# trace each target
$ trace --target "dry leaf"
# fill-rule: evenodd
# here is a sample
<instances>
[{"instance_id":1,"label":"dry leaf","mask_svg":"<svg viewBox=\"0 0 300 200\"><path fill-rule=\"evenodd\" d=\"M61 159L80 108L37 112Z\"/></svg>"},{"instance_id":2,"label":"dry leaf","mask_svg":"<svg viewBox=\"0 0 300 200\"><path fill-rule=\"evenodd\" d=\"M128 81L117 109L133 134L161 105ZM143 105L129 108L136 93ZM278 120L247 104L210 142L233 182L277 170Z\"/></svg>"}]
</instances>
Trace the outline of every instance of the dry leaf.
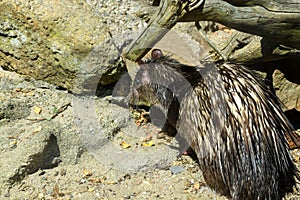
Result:
<instances>
[{"instance_id":1,"label":"dry leaf","mask_svg":"<svg viewBox=\"0 0 300 200\"><path fill-rule=\"evenodd\" d=\"M104 180L100 178L94 178L92 177L87 180L94 183L102 183Z\"/></svg>"},{"instance_id":2,"label":"dry leaf","mask_svg":"<svg viewBox=\"0 0 300 200\"><path fill-rule=\"evenodd\" d=\"M93 175L92 172L84 169L83 171L82 169L83 174L86 176L92 176Z\"/></svg>"},{"instance_id":3,"label":"dry leaf","mask_svg":"<svg viewBox=\"0 0 300 200\"><path fill-rule=\"evenodd\" d=\"M41 131L42 130L42 126L40 126L36 128L32 131L32 134L35 134Z\"/></svg>"},{"instance_id":4,"label":"dry leaf","mask_svg":"<svg viewBox=\"0 0 300 200\"><path fill-rule=\"evenodd\" d=\"M117 182L115 181L109 181L111 182L106 182L106 184L111 185L117 184Z\"/></svg>"},{"instance_id":5,"label":"dry leaf","mask_svg":"<svg viewBox=\"0 0 300 200\"><path fill-rule=\"evenodd\" d=\"M53 190L53 194L51 195L55 198L57 198L61 195L60 194L59 188L57 182L54 186Z\"/></svg>"},{"instance_id":6,"label":"dry leaf","mask_svg":"<svg viewBox=\"0 0 300 200\"><path fill-rule=\"evenodd\" d=\"M131 146L131 145L124 141L123 140L120 144L124 150L125 149L132 147Z\"/></svg>"},{"instance_id":7,"label":"dry leaf","mask_svg":"<svg viewBox=\"0 0 300 200\"><path fill-rule=\"evenodd\" d=\"M154 135L150 134L145 137L147 138L144 138L143 142L147 142L152 140L153 136Z\"/></svg>"},{"instance_id":8,"label":"dry leaf","mask_svg":"<svg viewBox=\"0 0 300 200\"><path fill-rule=\"evenodd\" d=\"M143 124L148 122L147 115L149 114L145 112L138 113L140 112L134 112L133 115L134 115L134 119L136 119L135 122L137 126L141 126Z\"/></svg>"},{"instance_id":9,"label":"dry leaf","mask_svg":"<svg viewBox=\"0 0 300 200\"><path fill-rule=\"evenodd\" d=\"M36 114L40 114L42 110L40 107L36 106L34 109L34 111Z\"/></svg>"},{"instance_id":10,"label":"dry leaf","mask_svg":"<svg viewBox=\"0 0 300 200\"><path fill-rule=\"evenodd\" d=\"M198 181L194 183L194 189L199 190L200 188L200 183Z\"/></svg>"},{"instance_id":11,"label":"dry leaf","mask_svg":"<svg viewBox=\"0 0 300 200\"><path fill-rule=\"evenodd\" d=\"M17 140L12 140L14 141L10 142L10 146L12 147L17 145Z\"/></svg>"},{"instance_id":12,"label":"dry leaf","mask_svg":"<svg viewBox=\"0 0 300 200\"><path fill-rule=\"evenodd\" d=\"M32 91L31 91L27 93L26 96L34 96L35 93Z\"/></svg>"},{"instance_id":13,"label":"dry leaf","mask_svg":"<svg viewBox=\"0 0 300 200\"><path fill-rule=\"evenodd\" d=\"M151 147L155 145L153 140L150 140L152 141L142 143L142 146L147 147Z\"/></svg>"}]
</instances>

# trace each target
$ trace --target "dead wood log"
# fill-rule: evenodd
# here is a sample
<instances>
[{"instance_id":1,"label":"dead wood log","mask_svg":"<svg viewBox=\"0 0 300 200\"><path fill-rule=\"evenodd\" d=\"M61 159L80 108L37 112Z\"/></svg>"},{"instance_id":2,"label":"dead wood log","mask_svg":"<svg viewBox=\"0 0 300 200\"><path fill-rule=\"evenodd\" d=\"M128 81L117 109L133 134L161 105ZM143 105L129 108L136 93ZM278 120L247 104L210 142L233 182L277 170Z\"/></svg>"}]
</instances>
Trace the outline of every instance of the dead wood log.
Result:
<instances>
[{"instance_id":1,"label":"dead wood log","mask_svg":"<svg viewBox=\"0 0 300 200\"><path fill-rule=\"evenodd\" d=\"M183 0L162 0L159 7L149 22L148 26L144 31L125 51L125 57L134 61L140 60L151 48L159 40L178 22L205 21L212 21L217 22L240 31L260 36L277 49L274 54L275 60L277 55L298 53L297 49L300 49L300 1L296 0L225 0L197 0L193 1ZM258 51L262 50L261 42L258 42L254 45L260 45ZM286 46L284 52L280 52L282 48L278 48L282 45ZM253 58L247 58L247 61L251 60Z\"/></svg>"}]
</instances>

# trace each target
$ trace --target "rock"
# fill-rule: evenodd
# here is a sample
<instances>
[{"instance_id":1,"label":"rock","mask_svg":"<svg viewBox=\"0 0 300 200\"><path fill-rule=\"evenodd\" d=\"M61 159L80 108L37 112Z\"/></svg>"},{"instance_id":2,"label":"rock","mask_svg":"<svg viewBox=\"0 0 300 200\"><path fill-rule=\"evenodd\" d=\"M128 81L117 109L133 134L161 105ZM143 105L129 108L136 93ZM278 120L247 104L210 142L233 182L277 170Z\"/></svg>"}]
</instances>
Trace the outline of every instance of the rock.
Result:
<instances>
[{"instance_id":1,"label":"rock","mask_svg":"<svg viewBox=\"0 0 300 200\"><path fill-rule=\"evenodd\" d=\"M118 106L96 98L76 97L73 101L73 106L76 124L79 129L82 143L85 147L98 161L104 165L119 171L128 172L138 172L158 168L167 168L172 161L176 159L179 153L178 148L179 148L178 144L174 139L170 145L157 145L150 148L142 147L140 143L141 138L146 136L144 128L138 126L133 122L132 115L128 108L123 108ZM121 148L120 144L123 140L132 145L131 148L125 149Z\"/></svg>"},{"instance_id":2,"label":"rock","mask_svg":"<svg viewBox=\"0 0 300 200\"><path fill-rule=\"evenodd\" d=\"M98 84L103 85L108 85L117 81L125 71L125 68L120 57L120 53L116 47L111 39L109 39L102 43L101 45L94 48L91 51L82 61L80 65L76 74L72 88L72 92L78 94L91 95L95 95L98 87Z\"/></svg>"},{"instance_id":3,"label":"rock","mask_svg":"<svg viewBox=\"0 0 300 200\"><path fill-rule=\"evenodd\" d=\"M143 27L143 22L132 14L134 11L130 9L131 1L102 2L100 6L99 1L87 1L81 0L75 2L71 0L62 1L58 0L35 1L26 1L18 0L13 3L9 0L5 0L0 3L0 66L7 70L15 71L19 73L32 77L38 80L43 80L60 87L76 93L96 92L94 90L99 82L104 85L110 84L118 79L125 69L120 64L119 56L120 54L118 47L112 44L110 38L109 31L115 35L127 32L127 36L134 30ZM122 38L122 44L126 43L126 38Z\"/></svg>"},{"instance_id":4,"label":"rock","mask_svg":"<svg viewBox=\"0 0 300 200\"><path fill-rule=\"evenodd\" d=\"M170 167L170 169L171 173L175 175L184 171L186 169L182 166L179 166L178 165Z\"/></svg>"},{"instance_id":5,"label":"rock","mask_svg":"<svg viewBox=\"0 0 300 200\"><path fill-rule=\"evenodd\" d=\"M108 168L112 168L116 171L129 172L135 172L157 168L166 168L178 155L178 147L174 143L172 146L160 145L157 140L155 147L147 148L137 145L142 137L145 137L145 130L137 127L132 118L129 108L123 108L113 104L109 103L108 98L101 99L96 97L76 96L67 92L55 89L49 85L34 80L26 81L23 76L18 75L14 72L0 71L0 84L1 112L3 114L0 120L1 133L0 136L0 150L1 154L0 163L0 195L9 191L13 184L18 184L26 177L36 172L40 169L46 170L62 166L75 165L79 163L90 163L91 157L81 156L85 154L90 154L94 156L93 163L98 162ZM119 142L124 140L132 144L133 149L122 149ZM7 109L4 105L12 104L14 109ZM41 109L39 113L34 111L37 106Z\"/></svg>"},{"instance_id":6,"label":"rock","mask_svg":"<svg viewBox=\"0 0 300 200\"><path fill-rule=\"evenodd\" d=\"M20 181L27 175L34 173L40 169L48 169L59 166L58 164L74 164L79 161L78 155L80 155L82 147L80 136L74 127L72 109L68 108L56 114L59 110L71 101L72 96L64 91L55 90L51 87L43 88L48 85L33 81L28 83L23 77L12 72L0 71L0 82L1 114L0 123L1 131L0 140L1 146L0 150L1 154L0 163L0 190L6 191L11 185ZM40 108L41 112L33 112L37 104ZM8 109L4 105L14 105ZM39 88L35 85L44 86Z\"/></svg>"},{"instance_id":7,"label":"rock","mask_svg":"<svg viewBox=\"0 0 300 200\"><path fill-rule=\"evenodd\" d=\"M12 151L8 151L2 154L3 157L0 161L1 170L0 181L3 188L3 185L8 187L23 179L26 175L31 174L41 169L45 169L54 167L58 165L59 161L60 151L57 143L57 139L54 135L56 130L50 129L42 131L41 133L35 135L28 140L19 143L18 147Z\"/></svg>"},{"instance_id":8,"label":"rock","mask_svg":"<svg viewBox=\"0 0 300 200\"><path fill-rule=\"evenodd\" d=\"M273 74L273 83L276 93L276 94L281 101L284 105L283 109L286 110L290 110L294 108L300 112L300 85L292 82L287 79L284 73L283 73L279 70L275 70Z\"/></svg>"}]
</instances>

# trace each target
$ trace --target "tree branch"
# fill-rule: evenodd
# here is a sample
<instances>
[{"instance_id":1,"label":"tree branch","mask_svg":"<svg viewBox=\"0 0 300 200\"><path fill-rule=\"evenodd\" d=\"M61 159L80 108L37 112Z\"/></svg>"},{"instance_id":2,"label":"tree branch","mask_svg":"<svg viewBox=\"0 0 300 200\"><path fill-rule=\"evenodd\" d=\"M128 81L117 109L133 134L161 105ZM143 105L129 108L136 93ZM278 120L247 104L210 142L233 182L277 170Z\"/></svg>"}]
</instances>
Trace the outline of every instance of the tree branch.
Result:
<instances>
[{"instance_id":1,"label":"tree branch","mask_svg":"<svg viewBox=\"0 0 300 200\"><path fill-rule=\"evenodd\" d=\"M278 45L282 44L289 47L300 49L300 1L296 0L239 0L207 0L198 8L187 12L188 1L184 0L162 0L159 8L155 14L151 19L149 25L144 31L127 49L125 53L125 57L131 60L136 61L140 60L151 48L155 43L163 37L166 32L174 26L178 22L205 21L211 21L218 22L226 26L248 33L253 34L267 38L272 43Z\"/></svg>"},{"instance_id":2,"label":"tree branch","mask_svg":"<svg viewBox=\"0 0 300 200\"><path fill-rule=\"evenodd\" d=\"M239 6L235 6L227 2L236 2L235 0L226 2L221 0L207 0L201 9L192 11L183 16L179 21L183 22L198 21L211 21L218 22L226 26L233 28L237 30L264 37L266 37L278 44L283 44L295 48L300 49L300 1L296 4L294 0L289 0L285 1L285 4L280 4L281 0L275 0L267 2L265 1L260 2L252 1L243 1L247 3L243 6L239 1ZM295 6L297 6L297 10L295 10Z\"/></svg>"}]
</instances>

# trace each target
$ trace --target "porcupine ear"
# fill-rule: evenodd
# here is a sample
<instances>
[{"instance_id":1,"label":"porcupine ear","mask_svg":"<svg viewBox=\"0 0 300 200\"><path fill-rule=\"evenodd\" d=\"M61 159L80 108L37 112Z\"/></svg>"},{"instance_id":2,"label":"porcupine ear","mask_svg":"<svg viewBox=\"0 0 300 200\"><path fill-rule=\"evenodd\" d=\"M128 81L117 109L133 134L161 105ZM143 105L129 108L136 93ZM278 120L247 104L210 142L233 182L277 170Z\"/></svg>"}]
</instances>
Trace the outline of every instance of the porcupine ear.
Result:
<instances>
[{"instance_id":1,"label":"porcupine ear","mask_svg":"<svg viewBox=\"0 0 300 200\"><path fill-rule=\"evenodd\" d=\"M151 60L153 61L161 58L162 56L163 58L163 54L161 50L159 49L153 49L151 53ZM148 67L147 62L142 61L144 60L140 60L139 59L138 64L142 69L149 69L149 65Z\"/></svg>"},{"instance_id":2,"label":"porcupine ear","mask_svg":"<svg viewBox=\"0 0 300 200\"><path fill-rule=\"evenodd\" d=\"M153 49L151 53L151 58L157 60L155 59L159 59L159 58L163 57L163 54L161 50L159 49Z\"/></svg>"}]
</instances>

